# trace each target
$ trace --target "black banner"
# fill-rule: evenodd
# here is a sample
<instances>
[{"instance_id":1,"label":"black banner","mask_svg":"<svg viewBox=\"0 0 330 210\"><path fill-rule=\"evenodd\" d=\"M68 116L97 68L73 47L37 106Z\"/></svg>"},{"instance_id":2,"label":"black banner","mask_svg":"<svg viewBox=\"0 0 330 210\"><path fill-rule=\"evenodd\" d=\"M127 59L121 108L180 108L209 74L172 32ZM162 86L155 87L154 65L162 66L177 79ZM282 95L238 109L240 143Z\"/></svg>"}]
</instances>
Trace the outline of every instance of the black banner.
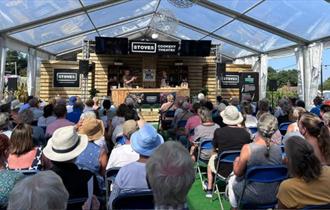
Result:
<instances>
[{"instance_id":1,"label":"black banner","mask_svg":"<svg viewBox=\"0 0 330 210\"><path fill-rule=\"evenodd\" d=\"M80 77L79 72L78 70L64 69L54 69L53 80L53 87L79 87L80 85Z\"/></svg>"},{"instance_id":2,"label":"black banner","mask_svg":"<svg viewBox=\"0 0 330 210\"><path fill-rule=\"evenodd\" d=\"M226 73L222 73L220 77L221 87L222 88L240 88L240 73L238 73L232 72L234 73L224 72Z\"/></svg>"},{"instance_id":3,"label":"black banner","mask_svg":"<svg viewBox=\"0 0 330 210\"><path fill-rule=\"evenodd\" d=\"M178 46L179 46L178 42L164 42L156 41L158 42L142 41L131 41L130 44L130 52L134 54L134 53L138 53L157 54L169 54L176 55L178 52Z\"/></svg>"},{"instance_id":4,"label":"black banner","mask_svg":"<svg viewBox=\"0 0 330 210\"><path fill-rule=\"evenodd\" d=\"M251 99L251 100L255 102L259 101L259 73L257 72L242 72L241 75L241 85L240 96L241 100L247 97Z\"/></svg>"}]
</instances>

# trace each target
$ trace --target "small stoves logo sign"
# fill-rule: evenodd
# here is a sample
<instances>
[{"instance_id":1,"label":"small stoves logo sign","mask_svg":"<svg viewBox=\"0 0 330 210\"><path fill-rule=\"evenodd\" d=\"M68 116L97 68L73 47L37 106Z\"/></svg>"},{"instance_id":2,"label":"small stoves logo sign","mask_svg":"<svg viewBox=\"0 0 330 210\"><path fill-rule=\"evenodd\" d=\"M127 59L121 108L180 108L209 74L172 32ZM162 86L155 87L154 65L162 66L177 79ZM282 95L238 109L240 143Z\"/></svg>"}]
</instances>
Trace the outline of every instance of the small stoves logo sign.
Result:
<instances>
[{"instance_id":1,"label":"small stoves logo sign","mask_svg":"<svg viewBox=\"0 0 330 210\"><path fill-rule=\"evenodd\" d=\"M80 78L79 71L76 69L54 69L53 86L56 87L79 87L80 85Z\"/></svg>"},{"instance_id":2,"label":"small stoves logo sign","mask_svg":"<svg viewBox=\"0 0 330 210\"><path fill-rule=\"evenodd\" d=\"M73 82L77 81L78 76L77 73L57 73L57 81L60 82Z\"/></svg>"},{"instance_id":3,"label":"small stoves logo sign","mask_svg":"<svg viewBox=\"0 0 330 210\"><path fill-rule=\"evenodd\" d=\"M131 42L131 51L134 53L156 53L156 48L157 50L156 45L157 47L156 43L149 42L151 43L145 42Z\"/></svg>"}]
</instances>

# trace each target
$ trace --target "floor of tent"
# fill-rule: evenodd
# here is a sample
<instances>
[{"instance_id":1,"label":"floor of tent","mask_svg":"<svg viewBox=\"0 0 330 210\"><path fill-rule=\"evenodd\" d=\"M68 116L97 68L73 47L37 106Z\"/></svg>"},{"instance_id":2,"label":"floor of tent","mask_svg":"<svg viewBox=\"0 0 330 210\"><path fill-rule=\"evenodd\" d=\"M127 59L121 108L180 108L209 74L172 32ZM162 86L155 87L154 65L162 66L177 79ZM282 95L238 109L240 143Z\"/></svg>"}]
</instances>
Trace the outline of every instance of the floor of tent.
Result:
<instances>
[{"instance_id":1,"label":"floor of tent","mask_svg":"<svg viewBox=\"0 0 330 210\"><path fill-rule=\"evenodd\" d=\"M213 195L213 199L207 198L205 197L206 193L206 192L202 190L201 182L200 179L196 173L196 179L191 188L188 195L188 206L190 210L198 210L205 209L212 210L214 209L219 210L220 208L220 204L219 202L216 194ZM228 201L226 200L222 200L223 204L224 210L226 210L230 209L230 205ZM154 122L150 124L152 124L157 130L158 124L159 123ZM165 139L167 137L166 133L162 133Z\"/></svg>"},{"instance_id":2,"label":"floor of tent","mask_svg":"<svg viewBox=\"0 0 330 210\"><path fill-rule=\"evenodd\" d=\"M219 210L220 208L220 204L215 193L213 196L213 199L205 197L206 193L202 189L201 183L199 178L196 178L196 179L190 190L188 194L188 204L189 210L199 210L203 209L212 210ZM228 210L230 209L230 205L228 201L222 199L224 210Z\"/></svg>"}]
</instances>

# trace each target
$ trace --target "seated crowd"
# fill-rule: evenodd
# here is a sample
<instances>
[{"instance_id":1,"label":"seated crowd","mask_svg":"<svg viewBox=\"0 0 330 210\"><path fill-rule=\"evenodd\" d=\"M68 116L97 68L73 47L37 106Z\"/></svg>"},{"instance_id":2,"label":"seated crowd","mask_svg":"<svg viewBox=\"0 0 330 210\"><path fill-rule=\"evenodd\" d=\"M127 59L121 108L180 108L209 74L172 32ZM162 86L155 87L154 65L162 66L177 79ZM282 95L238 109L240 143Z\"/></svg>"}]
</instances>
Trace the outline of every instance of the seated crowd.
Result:
<instances>
[{"instance_id":1,"label":"seated crowd","mask_svg":"<svg viewBox=\"0 0 330 210\"><path fill-rule=\"evenodd\" d=\"M308 112L303 101L289 98L282 98L273 111L266 98L255 103L248 97L243 98L241 102L236 97L228 101L218 96L215 105L200 93L195 102L191 103L189 98L176 98L169 93L166 102L161 105L158 130L151 124L144 121L139 109L133 106L128 100L116 108L108 98L100 99L96 97L84 102L78 97L72 96L67 99L59 97L49 100L48 104L31 95L23 105L17 100L10 101L10 109L1 109L0 116L0 209L34 209L38 210L57 209L113 209L113 205L125 194L142 192L153 193L154 209L187 209L187 195L197 175L203 170L207 176L201 180L207 198L212 198L216 192L216 180L220 177L227 187L226 194L233 209L240 208L242 203L263 204L276 203L278 208L302 208L309 205L324 205L330 203L330 101L323 101L318 96L314 101L315 106ZM270 183L262 183L246 182L246 172L257 165L271 167L285 165L289 174L285 179ZM234 151L239 154L230 162L221 162L221 154ZM117 173L108 178L108 172L117 169ZM211 146L205 147L206 142Z\"/></svg>"}]
</instances>

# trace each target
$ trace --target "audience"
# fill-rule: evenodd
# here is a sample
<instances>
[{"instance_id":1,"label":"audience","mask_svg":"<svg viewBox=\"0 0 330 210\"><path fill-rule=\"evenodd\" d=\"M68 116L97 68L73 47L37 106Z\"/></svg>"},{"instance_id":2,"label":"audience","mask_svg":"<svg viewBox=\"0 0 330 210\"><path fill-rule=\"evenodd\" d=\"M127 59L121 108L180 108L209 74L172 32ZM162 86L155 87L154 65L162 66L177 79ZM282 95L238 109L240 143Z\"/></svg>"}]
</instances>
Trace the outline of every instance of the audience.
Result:
<instances>
[{"instance_id":1,"label":"audience","mask_svg":"<svg viewBox=\"0 0 330 210\"><path fill-rule=\"evenodd\" d=\"M261 100L258 103L258 111L256 115L257 119L259 119L261 115L263 115L265 113L269 113L270 109L269 105L269 101L265 98Z\"/></svg>"},{"instance_id":2,"label":"audience","mask_svg":"<svg viewBox=\"0 0 330 210\"><path fill-rule=\"evenodd\" d=\"M33 122L37 122L39 118L43 115L43 111L39 109L38 103L39 103L37 98L33 98L29 100L29 110L31 110L33 114L33 120L32 120Z\"/></svg>"},{"instance_id":3,"label":"audience","mask_svg":"<svg viewBox=\"0 0 330 210\"><path fill-rule=\"evenodd\" d=\"M195 161L197 156L198 144L199 144L206 140L213 140L214 136L214 132L219 126L212 121L212 119L210 111L205 107L201 107L198 112L202 122L202 124L197 126L194 130L194 135L192 138L192 145L190 149L190 154L193 160ZM212 151L213 150L209 150L203 149L200 154L200 158L205 161L208 161L211 155Z\"/></svg>"},{"instance_id":4,"label":"audience","mask_svg":"<svg viewBox=\"0 0 330 210\"><path fill-rule=\"evenodd\" d=\"M192 116L187 119L187 122L185 126L185 133L187 137L188 135L188 139L191 143L193 141L192 138L194 134L194 129L199 125L202 123L200 116L198 115L198 111L200 108L200 103L194 103L192 108L193 114Z\"/></svg>"},{"instance_id":5,"label":"audience","mask_svg":"<svg viewBox=\"0 0 330 210\"><path fill-rule=\"evenodd\" d=\"M313 101L314 105L314 107L309 111L312 113L317 114L315 115L320 116L320 108L322 104L322 100L323 101L321 97L320 96L316 96Z\"/></svg>"},{"instance_id":6,"label":"audience","mask_svg":"<svg viewBox=\"0 0 330 210\"><path fill-rule=\"evenodd\" d=\"M0 132L1 134L5 134L9 139L12 133L11 129L9 127L9 118L8 114L4 113L0 113Z\"/></svg>"},{"instance_id":7,"label":"audience","mask_svg":"<svg viewBox=\"0 0 330 210\"><path fill-rule=\"evenodd\" d=\"M136 131L137 131L138 127L137 122L134 120L128 120L124 122L123 127L123 134L125 138L125 144L121 146L114 148L111 152L106 169L108 170L108 169L116 167L122 167L130 163L137 161L139 158L139 154L134 151L130 144L131 135Z\"/></svg>"},{"instance_id":8,"label":"audience","mask_svg":"<svg viewBox=\"0 0 330 210\"><path fill-rule=\"evenodd\" d=\"M76 96L73 96L69 97L69 100L67 106L66 104L67 112L67 113L71 113L73 110L73 108L75 104L77 101L77 97Z\"/></svg>"},{"instance_id":9,"label":"audience","mask_svg":"<svg viewBox=\"0 0 330 210\"><path fill-rule=\"evenodd\" d=\"M104 129L103 122L100 120L90 118L88 119L84 119L78 131L79 134L83 134L87 136L89 141L87 147L77 158L76 163L79 167L84 169L89 170L95 174L99 174L104 176L107 163L108 159L107 152L108 152L106 143L104 137Z\"/></svg>"},{"instance_id":10,"label":"audience","mask_svg":"<svg viewBox=\"0 0 330 210\"><path fill-rule=\"evenodd\" d=\"M222 164L218 167L218 171L216 171L216 167L218 162L217 156L226 151L233 150L241 150L242 146L251 142L250 134L248 133L246 129L241 127L240 125L243 121L243 117L236 107L230 105L226 107L226 109L219 114L222 116L224 123L228 126L220 128L215 130L213 142L214 154L210 159L207 172L208 174L208 180L205 187L207 191L206 197L212 197L212 191L213 177L212 173L218 172L221 176L226 178L231 173L233 169L232 164Z\"/></svg>"},{"instance_id":11,"label":"audience","mask_svg":"<svg viewBox=\"0 0 330 210\"><path fill-rule=\"evenodd\" d=\"M95 102L91 99L90 99L85 102L85 107L83 111L84 113L87 112L95 110L93 109L94 103Z\"/></svg>"},{"instance_id":12,"label":"audience","mask_svg":"<svg viewBox=\"0 0 330 210\"><path fill-rule=\"evenodd\" d=\"M278 165L282 163L281 147L271 142L271 138L278 128L278 124L276 118L272 115L267 113L260 116L258 124L258 132L254 142L244 145L241 150L240 156L235 159L233 167L234 176L229 177L228 186L229 201L233 209L238 208L238 201L245 187L245 192L243 198L240 198L242 202L258 204L269 203L276 201L276 196L278 185L278 183L247 183L246 188L244 177L245 172L248 167L264 165Z\"/></svg>"},{"instance_id":13,"label":"audience","mask_svg":"<svg viewBox=\"0 0 330 210\"><path fill-rule=\"evenodd\" d=\"M290 178L282 182L280 185L277 196L278 200L278 209L301 209L308 205L322 205L330 203L330 195L329 191L330 187L330 167L322 164L317 156L316 157L315 151L311 145L306 141L303 138L295 136L288 139L285 144L286 160Z\"/></svg>"},{"instance_id":14,"label":"audience","mask_svg":"<svg viewBox=\"0 0 330 210\"><path fill-rule=\"evenodd\" d=\"M253 115L253 108L250 102L246 101L243 101L241 105L241 111L243 115L244 119L244 124L246 128L253 128L257 127L257 123L258 121L256 117L254 116Z\"/></svg>"},{"instance_id":15,"label":"audience","mask_svg":"<svg viewBox=\"0 0 330 210\"><path fill-rule=\"evenodd\" d=\"M67 109L66 111L66 106L63 104L59 104L55 106L54 111L55 115L57 118L56 120L48 125L46 129L46 136L52 136L54 132L55 131L59 128L67 126L75 125L74 124L66 119Z\"/></svg>"},{"instance_id":16,"label":"audience","mask_svg":"<svg viewBox=\"0 0 330 210\"><path fill-rule=\"evenodd\" d=\"M35 125L33 125L33 114L31 110L27 109L25 110L24 110L18 114L18 119L19 123L24 123L32 126L32 137L34 145L37 145L42 146L46 144L46 141L44 133L44 129Z\"/></svg>"},{"instance_id":17,"label":"audience","mask_svg":"<svg viewBox=\"0 0 330 210\"><path fill-rule=\"evenodd\" d=\"M70 112L68 112L67 116L66 114L66 119L73 123L77 124L78 123L83 112L84 106L85 105L81 102L75 102L72 107L72 111Z\"/></svg>"},{"instance_id":18,"label":"audience","mask_svg":"<svg viewBox=\"0 0 330 210\"><path fill-rule=\"evenodd\" d=\"M166 100L167 98L167 102L163 103L160 108L160 112L163 113L170 110L174 110L175 106L174 108L174 96L172 94L168 94L170 95L167 95Z\"/></svg>"},{"instance_id":19,"label":"audience","mask_svg":"<svg viewBox=\"0 0 330 210\"><path fill-rule=\"evenodd\" d=\"M52 104L49 104L45 106L43 110L43 115L40 117L39 118L37 123L38 127L46 128L47 126L56 120L56 117L54 115L54 109Z\"/></svg>"},{"instance_id":20,"label":"audience","mask_svg":"<svg viewBox=\"0 0 330 210\"><path fill-rule=\"evenodd\" d=\"M148 189L148 185L146 179L146 170L145 166L148 159L159 146L164 142L163 137L156 132L155 128L149 124L144 124L139 121L139 130L133 133L131 137L131 145L134 151L139 154L139 159L135 162L129 164L122 167L117 174L109 200L109 208L112 209L112 203L115 198L121 193L129 191L139 191Z\"/></svg>"},{"instance_id":21,"label":"audience","mask_svg":"<svg viewBox=\"0 0 330 210\"><path fill-rule=\"evenodd\" d=\"M10 144L9 139L5 134L1 133L0 136L0 209L5 209L3 208L7 206L9 194L12 189L17 181L18 181L24 176L20 173L12 170L7 170L5 169L6 161L8 157L9 146Z\"/></svg>"},{"instance_id":22,"label":"audience","mask_svg":"<svg viewBox=\"0 0 330 210\"><path fill-rule=\"evenodd\" d=\"M43 151L41 146L34 146L32 138L32 127L27 124L21 123L16 126L12 133L10 140L9 155L6 162L6 168L13 170L36 170L47 169L49 166L48 160L43 157ZM29 111L25 110L23 111Z\"/></svg>"},{"instance_id":23,"label":"audience","mask_svg":"<svg viewBox=\"0 0 330 210\"><path fill-rule=\"evenodd\" d=\"M60 177L51 171L44 171L36 174L32 176L25 178L21 181L17 183L11 192L8 204L8 210L58 210L66 210L69 196L68 192L63 183Z\"/></svg>"},{"instance_id":24,"label":"audience","mask_svg":"<svg viewBox=\"0 0 330 210\"><path fill-rule=\"evenodd\" d=\"M81 198L88 197L88 193L87 182L92 178L94 178L93 173L87 170L78 169L77 165L75 163L77 157L87 148L88 142L88 137L85 135L81 135L77 133L74 126L65 126L67 127L62 127L56 130L53 135L49 140L46 147L44 149L44 155L52 162L52 166L51 170L61 177L63 183L69 194L69 199L77 198ZM94 194L98 194L98 187L96 179L94 179Z\"/></svg>"},{"instance_id":25,"label":"audience","mask_svg":"<svg viewBox=\"0 0 330 210\"><path fill-rule=\"evenodd\" d=\"M187 96L183 101L178 98L175 104L173 95L169 94L166 103L161 105L161 120L165 119L163 114L168 110L176 110L175 118L166 118L172 125L172 130L167 130L168 136L180 137L179 142L169 141L163 145L163 138L152 125L144 122L138 111L138 104L131 106L122 103L118 108L111 105L111 100L104 98L100 105L99 97L95 97L83 103L79 97L71 96L68 100L59 96L45 104L38 106L40 99L30 96L23 106L17 99L9 103L10 109L0 109L0 208L19 209L88 209L88 203L73 204L67 200L88 198L88 181L93 179L94 184L92 208L104 208L105 204L111 209L113 200L122 193L139 191L152 190L156 209L183 209L188 207L186 197L195 179L195 172L192 160L196 159L199 144L205 140L212 140L213 149L201 151L200 157L202 161L207 162L207 180L202 187L206 190L206 197L212 197L214 174L228 180L229 201L233 209L238 208L237 202L243 189L246 168L258 165L277 165L285 162L288 166L290 178L282 183L278 189L279 183L269 184L248 183L242 201L257 204L272 202L278 202L279 208L302 208L307 205L316 205L329 203L330 199L328 178L330 159L330 101L325 101L322 105L322 99L317 97L313 100L315 107L310 111L317 114L306 113L304 101L297 99L281 99L273 117L267 98L259 101L257 113L250 97L243 97L241 104L237 97L233 97L230 104L220 96L215 107L202 93L198 97L199 102L191 105ZM104 175L106 170L115 167L121 168L114 181L108 204L100 203L95 195L102 196L100 189L104 189ZM231 164L221 163L218 168L218 155L228 150L240 150L240 156ZM278 128L278 123L293 121L288 127L287 133L283 139ZM177 128L180 120L187 121L183 131ZM248 131L252 127L257 127L257 133L252 138ZM279 146L282 142L286 145L284 154ZM27 171L38 174L26 177ZM113 149L111 138L116 145Z\"/></svg>"},{"instance_id":26,"label":"audience","mask_svg":"<svg viewBox=\"0 0 330 210\"><path fill-rule=\"evenodd\" d=\"M314 149L315 154L323 165L329 165L330 163L330 135L329 130L322 120L317 116L315 114L309 113L305 113L303 114L302 114L298 122L299 130L302 135L303 135L307 142L311 144Z\"/></svg>"},{"instance_id":27,"label":"audience","mask_svg":"<svg viewBox=\"0 0 330 210\"><path fill-rule=\"evenodd\" d=\"M185 209L188 207L186 201L187 201L186 197L195 179L195 172L192 161L187 150L183 146L176 142L168 141L159 147L149 159L146 165L148 183L149 183L153 193L155 205L155 209Z\"/></svg>"}]
</instances>

